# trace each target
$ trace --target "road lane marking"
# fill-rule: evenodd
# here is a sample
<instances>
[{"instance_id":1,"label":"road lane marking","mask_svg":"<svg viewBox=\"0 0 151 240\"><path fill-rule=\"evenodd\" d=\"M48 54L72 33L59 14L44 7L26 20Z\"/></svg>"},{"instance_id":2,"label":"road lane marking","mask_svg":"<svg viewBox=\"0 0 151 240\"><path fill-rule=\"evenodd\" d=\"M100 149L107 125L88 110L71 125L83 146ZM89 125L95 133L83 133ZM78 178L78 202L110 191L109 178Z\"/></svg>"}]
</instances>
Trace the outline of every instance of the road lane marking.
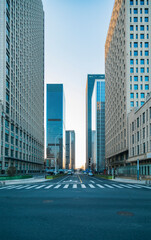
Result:
<instances>
[{"instance_id":1,"label":"road lane marking","mask_svg":"<svg viewBox=\"0 0 151 240\"><path fill-rule=\"evenodd\" d=\"M42 185L37 187L34 189L39 189L47 185Z\"/></svg>"},{"instance_id":2,"label":"road lane marking","mask_svg":"<svg viewBox=\"0 0 151 240\"><path fill-rule=\"evenodd\" d=\"M120 184L120 186L125 187L131 189L132 187L126 185Z\"/></svg>"},{"instance_id":3,"label":"road lane marking","mask_svg":"<svg viewBox=\"0 0 151 240\"><path fill-rule=\"evenodd\" d=\"M82 181L80 177L79 178L79 174L78 176L80 181L82 184Z\"/></svg>"},{"instance_id":4,"label":"road lane marking","mask_svg":"<svg viewBox=\"0 0 151 240\"><path fill-rule=\"evenodd\" d=\"M136 185L139 186L143 188L150 189L151 189L151 187L146 186L142 185Z\"/></svg>"},{"instance_id":5,"label":"road lane marking","mask_svg":"<svg viewBox=\"0 0 151 240\"><path fill-rule=\"evenodd\" d=\"M1 189L12 189L16 187L21 187L23 185L20 185L16 186L7 186L0 188Z\"/></svg>"},{"instance_id":6,"label":"road lane marking","mask_svg":"<svg viewBox=\"0 0 151 240\"><path fill-rule=\"evenodd\" d=\"M57 189L60 188L61 185L58 185L53 188Z\"/></svg>"},{"instance_id":7,"label":"road lane marking","mask_svg":"<svg viewBox=\"0 0 151 240\"><path fill-rule=\"evenodd\" d=\"M90 180L90 182L95 183L94 181Z\"/></svg>"},{"instance_id":8,"label":"road lane marking","mask_svg":"<svg viewBox=\"0 0 151 240\"><path fill-rule=\"evenodd\" d=\"M66 179L70 177L71 176L68 176L64 178L58 182L56 183L58 184L65 180Z\"/></svg>"},{"instance_id":9,"label":"road lane marking","mask_svg":"<svg viewBox=\"0 0 151 240\"><path fill-rule=\"evenodd\" d=\"M114 184L112 184L112 186L122 189L124 187Z\"/></svg>"},{"instance_id":10,"label":"road lane marking","mask_svg":"<svg viewBox=\"0 0 151 240\"><path fill-rule=\"evenodd\" d=\"M140 188L138 189L142 188L140 186L132 185L128 184L128 186L136 188Z\"/></svg>"},{"instance_id":11,"label":"road lane marking","mask_svg":"<svg viewBox=\"0 0 151 240\"><path fill-rule=\"evenodd\" d=\"M105 187L99 184L95 184L100 188L104 188Z\"/></svg>"},{"instance_id":12,"label":"road lane marking","mask_svg":"<svg viewBox=\"0 0 151 240\"><path fill-rule=\"evenodd\" d=\"M77 188L77 184L73 184L73 188Z\"/></svg>"},{"instance_id":13,"label":"road lane marking","mask_svg":"<svg viewBox=\"0 0 151 240\"><path fill-rule=\"evenodd\" d=\"M86 188L85 184L81 184L81 188Z\"/></svg>"},{"instance_id":14,"label":"road lane marking","mask_svg":"<svg viewBox=\"0 0 151 240\"><path fill-rule=\"evenodd\" d=\"M91 184L89 184L90 188L95 188L95 186Z\"/></svg>"},{"instance_id":15,"label":"road lane marking","mask_svg":"<svg viewBox=\"0 0 151 240\"><path fill-rule=\"evenodd\" d=\"M63 188L67 189L69 186L69 184L66 184Z\"/></svg>"},{"instance_id":16,"label":"road lane marking","mask_svg":"<svg viewBox=\"0 0 151 240\"><path fill-rule=\"evenodd\" d=\"M48 189L52 187L54 185L50 185L46 187L44 188L47 189Z\"/></svg>"},{"instance_id":17,"label":"road lane marking","mask_svg":"<svg viewBox=\"0 0 151 240\"><path fill-rule=\"evenodd\" d=\"M39 185L33 185L31 186L26 188L27 190L38 186Z\"/></svg>"},{"instance_id":18,"label":"road lane marking","mask_svg":"<svg viewBox=\"0 0 151 240\"><path fill-rule=\"evenodd\" d=\"M111 186L112 185L105 184L103 185L109 188L115 188Z\"/></svg>"},{"instance_id":19,"label":"road lane marking","mask_svg":"<svg viewBox=\"0 0 151 240\"><path fill-rule=\"evenodd\" d=\"M14 188L18 190L19 190L27 187L31 185L25 185L23 186Z\"/></svg>"}]
</instances>

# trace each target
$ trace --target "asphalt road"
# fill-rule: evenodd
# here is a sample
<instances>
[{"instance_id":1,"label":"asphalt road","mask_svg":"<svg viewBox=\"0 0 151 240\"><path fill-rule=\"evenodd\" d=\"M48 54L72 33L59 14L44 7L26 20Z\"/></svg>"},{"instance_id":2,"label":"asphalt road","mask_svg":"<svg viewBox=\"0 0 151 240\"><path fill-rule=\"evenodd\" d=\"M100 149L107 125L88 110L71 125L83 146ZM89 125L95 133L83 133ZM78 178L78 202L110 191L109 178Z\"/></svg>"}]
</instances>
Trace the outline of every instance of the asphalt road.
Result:
<instances>
[{"instance_id":1,"label":"asphalt road","mask_svg":"<svg viewBox=\"0 0 151 240\"><path fill-rule=\"evenodd\" d=\"M127 184L117 183L107 180L102 180L80 174L80 175L67 176L48 182L37 184L23 184L12 186L0 187L0 240L86 240L113 240L117 239L132 240L143 240L151 238L151 187L147 187L136 184Z\"/></svg>"}]
</instances>

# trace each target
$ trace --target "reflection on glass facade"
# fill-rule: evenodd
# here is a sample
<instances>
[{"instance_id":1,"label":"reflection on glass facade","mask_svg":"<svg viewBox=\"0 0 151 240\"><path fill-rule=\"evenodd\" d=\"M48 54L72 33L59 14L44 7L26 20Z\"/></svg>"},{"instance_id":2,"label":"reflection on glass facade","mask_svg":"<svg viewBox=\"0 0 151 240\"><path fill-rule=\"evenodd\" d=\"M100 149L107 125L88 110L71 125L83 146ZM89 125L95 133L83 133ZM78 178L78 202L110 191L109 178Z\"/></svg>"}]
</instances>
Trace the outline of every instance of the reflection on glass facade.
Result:
<instances>
[{"instance_id":1,"label":"reflection on glass facade","mask_svg":"<svg viewBox=\"0 0 151 240\"><path fill-rule=\"evenodd\" d=\"M58 169L62 169L64 167L65 163L64 164L65 156L65 100L63 88L63 84L47 84L47 98L46 119L46 158L51 162L50 167L53 168L55 167L55 158L56 156L57 167Z\"/></svg>"},{"instance_id":2,"label":"reflection on glass facade","mask_svg":"<svg viewBox=\"0 0 151 240\"><path fill-rule=\"evenodd\" d=\"M95 130L96 133L95 136L95 139L93 139L93 142L97 144L95 144L95 150L93 151L97 154L92 156L92 161L94 170L99 171L99 172L104 170L105 168L105 80L96 80L94 86L94 88L92 98L92 134Z\"/></svg>"},{"instance_id":3,"label":"reflection on glass facade","mask_svg":"<svg viewBox=\"0 0 151 240\"><path fill-rule=\"evenodd\" d=\"M93 74L92 75L88 75L87 79L86 92L86 166L85 166L87 170L89 166L89 159L92 159L92 121L91 117L92 113L92 97L95 81L101 79L105 79L105 75L104 74L100 75L101 74L97 75Z\"/></svg>"},{"instance_id":4,"label":"reflection on glass facade","mask_svg":"<svg viewBox=\"0 0 151 240\"><path fill-rule=\"evenodd\" d=\"M66 169L75 169L75 131L66 131Z\"/></svg>"}]
</instances>

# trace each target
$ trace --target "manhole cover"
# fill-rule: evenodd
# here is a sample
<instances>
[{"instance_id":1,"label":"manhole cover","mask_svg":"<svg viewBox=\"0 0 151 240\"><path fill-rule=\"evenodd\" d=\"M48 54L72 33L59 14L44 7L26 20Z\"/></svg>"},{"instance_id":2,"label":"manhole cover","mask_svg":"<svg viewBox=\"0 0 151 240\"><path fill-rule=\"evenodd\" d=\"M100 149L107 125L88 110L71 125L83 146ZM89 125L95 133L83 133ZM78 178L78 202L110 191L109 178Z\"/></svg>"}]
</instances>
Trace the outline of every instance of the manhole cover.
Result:
<instances>
[{"instance_id":1,"label":"manhole cover","mask_svg":"<svg viewBox=\"0 0 151 240\"><path fill-rule=\"evenodd\" d=\"M119 215L124 216L133 216L135 215L131 212L123 211L121 211L116 213Z\"/></svg>"}]
</instances>

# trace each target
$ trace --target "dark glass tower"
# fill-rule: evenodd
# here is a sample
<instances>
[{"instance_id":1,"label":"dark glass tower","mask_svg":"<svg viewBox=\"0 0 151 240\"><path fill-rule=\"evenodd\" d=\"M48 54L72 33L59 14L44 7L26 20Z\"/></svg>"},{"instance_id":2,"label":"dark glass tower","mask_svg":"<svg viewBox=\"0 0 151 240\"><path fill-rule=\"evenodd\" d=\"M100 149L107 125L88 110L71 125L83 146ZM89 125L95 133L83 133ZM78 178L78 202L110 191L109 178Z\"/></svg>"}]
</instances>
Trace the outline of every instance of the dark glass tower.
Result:
<instances>
[{"instance_id":1,"label":"dark glass tower","mask_svg":"<svg viewBox=\"0 0 151 240\"><path fill-rule=\"evenodd\" d=\"M47 84L47 97L46 118L46 159L47 157L46 168L49 160L49 167L54 168L55 166L55 158L56 156L57 168L61 169L65 167L65 161L64 163L65 153L65 101L63 88L63 84Z\"/></svg>"},{"instance_id":2,"label":"dark glass tower","mask_svg":"<svg viewBox=\"0 0 151 240\"><path fill-rule=\"evenodd\" d=\"M95 80L100 79L105 79L105 75L103 75L97 74L99 75L91 74L93 75L88 75L87 77L86 94L86 166L85 166L87 170L89 166L89 160L92 159L92 121L91 117L92 113L92 97L94 86Z\"/></svg>"}]
</instances>

